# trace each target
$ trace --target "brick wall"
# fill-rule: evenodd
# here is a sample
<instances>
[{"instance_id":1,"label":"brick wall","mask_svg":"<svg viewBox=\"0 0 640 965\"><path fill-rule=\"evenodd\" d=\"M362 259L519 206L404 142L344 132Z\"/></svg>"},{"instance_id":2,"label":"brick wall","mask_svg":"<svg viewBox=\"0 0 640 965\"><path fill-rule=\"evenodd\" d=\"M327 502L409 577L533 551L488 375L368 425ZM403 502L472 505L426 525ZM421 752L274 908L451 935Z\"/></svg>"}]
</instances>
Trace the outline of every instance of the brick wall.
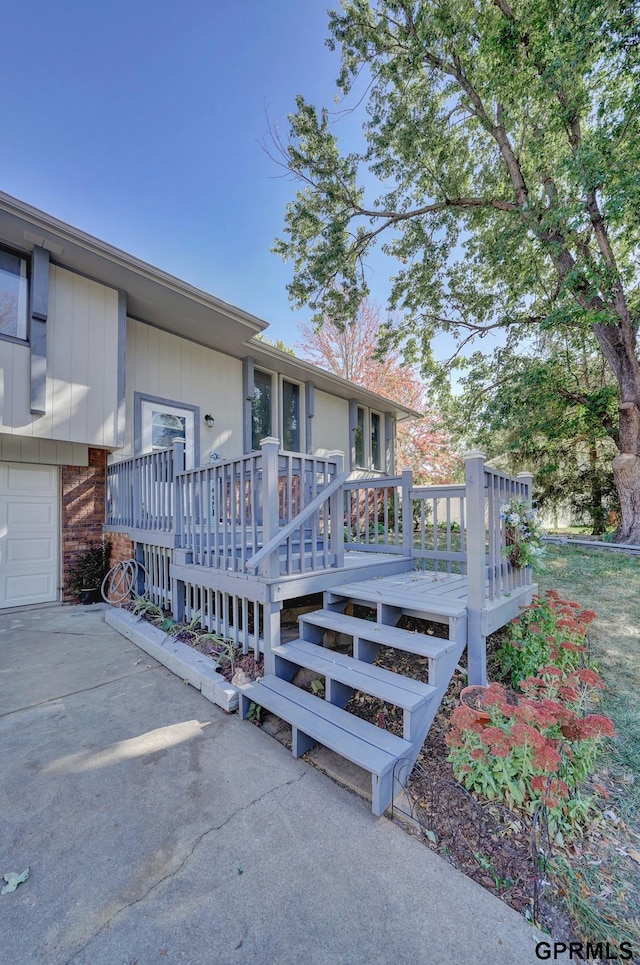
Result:
<instances>
[{"instance_id":1,"label":"brick wall","mask_svg":"<svg viewBox=\"0 0 640 965\"><path fill-rule=\"evenodd\" d=\"M134 544L128 534L122 533L109 532L105 534L105 538L112 543L111 562L112 566L117 563L133 559L135 558L135 549Z\"/></svg>"},{"instance_id":2,"label":"brick wall","mask_svg":"<svg viewBox=\"0 0 640 965\"><path fill-rule=\"evenodd\" d=\"M106 472L106 463L107 453L103 450L89 448L88 454L89 465L85 467L75 466L63 466L61 472L62 494L62 586L66 583L68 568L78 550L84 549L89 541L102 539L105 514ZM76 599L64 589L63 600L70 601Z\"/></svg>"}]
</instances>

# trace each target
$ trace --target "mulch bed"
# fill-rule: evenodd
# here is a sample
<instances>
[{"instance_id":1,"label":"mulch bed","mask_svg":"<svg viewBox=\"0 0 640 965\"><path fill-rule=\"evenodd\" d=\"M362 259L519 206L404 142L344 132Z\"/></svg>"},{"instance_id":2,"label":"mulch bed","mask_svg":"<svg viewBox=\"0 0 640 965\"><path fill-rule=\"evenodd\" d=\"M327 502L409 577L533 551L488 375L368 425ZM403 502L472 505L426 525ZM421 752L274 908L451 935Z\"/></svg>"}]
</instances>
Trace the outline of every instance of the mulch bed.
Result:
<instances>
[{"instance_id":1,"label":"mulch bed","mask_svg":"<svg viewBox=\"0 0 640 965\"><path fill-rule=\"evenodd\" d=\"M530 822L497 805L481 804L455 780L452 767L447 760L449 750L445 742L451 714L459 702L460 692L466 684L466 676L456 670L438 711L406 788L407 805L413 820L405 827L456 867L518 911L530 918L533 905L535 879ZM357 716L402 736L402 711L366 694L355 693L345 708ZM563 909L559 897L551 894L549 886L538 902L537 924L552 934L558 940L571 941L575 936L571 920ZM428 660L391 648L382 648L375 665L428 683ZM429 634L442 635L442 626L404 617L398 625L403 628ZM488 656L490 667L500 641L498 633L491 640ZM353 614L367 617L365 611Z\"/></svg>"}]
</instances>

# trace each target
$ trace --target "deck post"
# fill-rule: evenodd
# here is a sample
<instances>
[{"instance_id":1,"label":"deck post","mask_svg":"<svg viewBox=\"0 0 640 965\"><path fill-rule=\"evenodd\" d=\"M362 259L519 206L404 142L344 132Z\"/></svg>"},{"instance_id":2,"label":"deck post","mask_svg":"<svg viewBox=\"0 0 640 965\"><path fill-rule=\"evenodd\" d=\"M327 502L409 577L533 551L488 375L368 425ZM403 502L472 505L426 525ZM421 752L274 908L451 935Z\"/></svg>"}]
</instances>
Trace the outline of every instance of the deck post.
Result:
<instances>
[{"instance_id":1,"label":"deck post","mask_svg":"<svg viewBox=\"0 0 640 965\"><path fill-rule=\"evenodd\" d=\"M530 502L532 499L533 487L533 474L526 472L517 473L516 480L522 487L523 493L523 498L525 502ZM533 575L531 567L526 567L524 571L524 586L533 584Z\"/></svg>"},{"instance_id":2,"label":"deck post","mask_svg":"<svg viewBox=\"0 0 640 965\"><path fill-rule=\"evenodd\" d=\"M142 513L141 509L142 499L141 491L142 483L142 467L134 463L134 467L132 475L132 508L133 512L132 519L132 524L134 528L142 528Z\"/></svg>"},{"instance_id":3,"label":"deck post","mask_svg":"<svg viewBox=\"0 0 640 965\"><path fill-rule=\"evenodd\" d=\"M410 558L413 554L413 510L411 496L411 491L413 484L413 475L411 469L403 469L401 474L402 478L401 486L402 492L401 510L402 516L402 531L403 555Z\"/></svg>"},{"instance_id":4,"label":"deck post","mask_svg":"<svg viewBox=\"0 0 640 965\"><path fill-rule=\"evenodd\" d=\"M467 649L468 683L485 685L487 681L486 652L486 637L482 634L481 623L481 614L485 599L486 561L484 454L476 449L465 454L465 472L467 515L467 568L468 642Z\"/></svg>"},{"instance_id":5,"label":"deck post","mask_svg":"<svg viewBox=\"0 0 640 965\"><path fill-rule=\"evenodd\" d=\"M335 566L341 569L344 565L344 490L342 487L330 497L329 504L330 548L335 560ZM336 450L329 452L328 458L336 462L336 476L341 475L344 470L345 454L341 451Z\"/></svg>"},{"instance_id":6,"label":"deck post","mask_svg":"<svg viewBox=\"0 0 640 965\"><path fill-rule=\"evenodd\" d=\"M275 656L273 652L274 648L279 646L281 641L281 612L283 608L283 601L268 601L263 604L263 629L264 651L264 671L265 675L274 673L275 669Z\"/></svg>"},{"instance_id":7,"label":"deck post","mask_svg":"<svg viewBox=\"0 0 640 965\"><path fill-rule=\"evenodd\" d=\"M262 462L262 487L261 494L262 500L263 546L267 544L271 538L275 536L279 529L279 484L278 469L279 439L268 437L261 440ZM277 553L273 553L262 562L260 569L261 575L267 578L276 578L279 574L279 558Z\"/></svg>"},{"instance_id":8,"label":"deck post","mask_svg":"<svg viewBox=\"0 0 640 965\"><path fill-rule=\"evenodd\" d=\"M176 538L175 545L179 547L181 546L183 508L182 505L182 489L177 485L176 475L184 471L185 467L185 446L184 441L174 441L172 456L172 477L170 481L170 489L173 498L172 512L173 510L172 528Z\"/></svg>"}]
</instances>

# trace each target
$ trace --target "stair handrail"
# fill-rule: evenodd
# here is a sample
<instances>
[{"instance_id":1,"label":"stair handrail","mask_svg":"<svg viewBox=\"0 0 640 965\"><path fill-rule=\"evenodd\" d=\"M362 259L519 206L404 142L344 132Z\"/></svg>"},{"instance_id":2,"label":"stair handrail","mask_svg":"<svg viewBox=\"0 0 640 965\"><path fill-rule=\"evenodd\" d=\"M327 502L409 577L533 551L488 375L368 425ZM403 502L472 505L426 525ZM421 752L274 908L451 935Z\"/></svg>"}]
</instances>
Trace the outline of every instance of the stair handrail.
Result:
<instances>
[{"instance_id":1,"label":"stair handrail","mask_svg":"<svg viewBox=\"0 0 640 965\"><path fill-rule=\"evenodd\" d=\"M270 557L280 546L284 542L293 535L306 520L311 516L338 490L350 476L350 471L348 470L340 474L327 486L295 517L275 534L265 545L246 561L245 566L248 571L255 572L262 561Z\"/></svg>"}]
</instances>

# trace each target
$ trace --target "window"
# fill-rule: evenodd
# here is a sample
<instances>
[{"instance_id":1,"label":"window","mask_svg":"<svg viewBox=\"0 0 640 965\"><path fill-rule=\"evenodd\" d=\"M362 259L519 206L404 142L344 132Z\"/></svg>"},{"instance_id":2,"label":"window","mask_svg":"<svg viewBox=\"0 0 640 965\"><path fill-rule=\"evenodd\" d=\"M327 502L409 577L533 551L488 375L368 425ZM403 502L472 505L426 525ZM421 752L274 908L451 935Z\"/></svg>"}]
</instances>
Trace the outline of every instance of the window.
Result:
<instances>
[{"instance_id":1,"label":"window","mask_svg":"<svg viewBox=\"0 0 640 965\"><path fill-rule=\"evenodd\" d=\"M350 463L352 469L382 472L391 472L393 465L392 445L393 441L393 419L389 419L389 431L387 428L385 416L381 413L357 404L357 400L351 399L349 410L349 423L351 428L352 440Z\"/></svg>"},{"instance_id":2,"label":"window","mask_svg":"<svg viewBox=\"0 0 640 965\"><path fill-rule=\"evenodd\" d=\"M283 380L282 387L282 419L283 425L282 430L283 448L288 451L300 452L300 385Z\"/></svg>"},{"instance_id":3,"label":"window","mask_svg":"<svg viewBox=\"0 0 640 965\"><path fill-rule=\"evenodd\" d=\"M361 468L366 466L365 459L365 412L363 408L358 407L357 412L357 423L355 431L355 454L356 466Z\"/></svg>"},{"instance_id":4,"label":"window","mask_svg":"<svg viewBox=\"0 0 640 965\"><path fill-rule=\"evenodd\" d=\"M252 450L259 450L261 439L272 436L272 377L268 374L255 369L254 376L254 389L252 403Z\"/></svg>"},{"instance_id":5,"label":"window","mask_svg":"<svg viewBox=\"0 0 640 965\"><path fill-rule=\"evenodd\" d=\"M175 441L183 441L185 445L185 466L191 469L194 465L194 410L185 408L167 402L142 399L141 405L141 453L151 452L171 447Z\"/></svg>"},{"instance_id":6,"label":"window","mask_svg":"<svg viewBox=\"0 0 640 965\"><path fill-rule=\"evenodd\" d=\"M372 412L371 415L371 458L372 468L378 470L382 470L382 449L381 426L381 418L379 414Z\"/></svg>"},{"instance_id":7,"label":"window","mask_svg":"<svg viewBox=\"0 0 640 965\"><path fill-rule=\"evenodd\" d=\"M6 335L27 340L27 307L28 297L27 262L25 258L0 248L0 335Z\"/></svg>"}]
</instances>

